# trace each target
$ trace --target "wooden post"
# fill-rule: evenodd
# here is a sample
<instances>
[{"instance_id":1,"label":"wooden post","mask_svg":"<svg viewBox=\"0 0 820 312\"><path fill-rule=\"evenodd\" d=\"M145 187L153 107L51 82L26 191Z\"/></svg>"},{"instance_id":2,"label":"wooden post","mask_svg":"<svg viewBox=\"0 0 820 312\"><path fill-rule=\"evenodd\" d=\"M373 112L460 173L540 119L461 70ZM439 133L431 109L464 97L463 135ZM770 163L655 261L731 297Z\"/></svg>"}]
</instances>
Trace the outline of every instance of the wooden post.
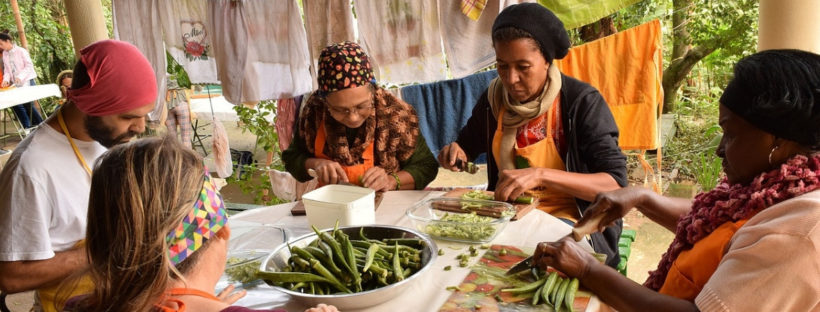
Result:
<instances>
[{"instance_id":1,"label":"wooden post","mask_svg":"<svg viewBox=\"0 0 820 312\"><path fill-rule=\"evenodd\" d=\"M75 53L79 59L79 51L90 44L100 40L109 39L108 34L104 18L101 1L99 0L65 0L66 13L68 18L68 22L74 45Z\"/></svg>"},{"instance_id":2,"label":"wooden post","mask_svg":"<svg viewBox=\"0 0 820 312\"><path fill-rule=\"evenodd\" d=\"M759 26L758 51L774 49L798 49L820 54L820 1L812 0L791 0L787 1L769 0L761 0L759 7Z\"/></svg>"},{"instance_id":3,"label":"wooden post","mask_svg":"<svg viewBox=\"0 0 820 312\"><path fill-rule=\"evenodd\" d=\"M20 46L27 50L28 50L26 37L22 21L20 14L17 0L11 0L11 4L17 27Z\"/></svg>"}]
</instances>

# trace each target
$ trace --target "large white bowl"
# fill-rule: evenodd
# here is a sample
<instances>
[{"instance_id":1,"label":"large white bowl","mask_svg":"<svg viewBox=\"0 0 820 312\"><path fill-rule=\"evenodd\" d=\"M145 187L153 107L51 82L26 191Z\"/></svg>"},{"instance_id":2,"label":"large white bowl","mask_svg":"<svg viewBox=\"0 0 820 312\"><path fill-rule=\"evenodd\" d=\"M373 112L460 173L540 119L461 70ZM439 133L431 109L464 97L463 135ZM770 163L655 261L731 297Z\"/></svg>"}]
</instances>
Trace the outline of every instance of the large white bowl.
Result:
<instances>
[{"instance_id":1,"label":"large white bowl","mask_svg":"<svg viewBox=\"0 0 820 312\"><path fill-rule=\"evenodd\" d=\"M429 271L430 264L434 262L437 257L438 248L433 240L426 235L411 229L401 227L384 225L371 225L369 226L360 226L340 227L341 231L358 240L360 228L363 228L364 235L369 239L404 238L420 239L425 243L421 255L421 269L410 277L402 281L372 290L350 294L320 295L306 294L275 286L276 289L288 294L293 298L313 307L320 303L334 305L342 311L372 307L404 293L405 289L419 280L421 276ZM261 264L260 271L280 271L285 266L291 254L287 244L275 249ZM318 237L314 232L297 238L289 242L290 246L304 247ZM322 231L328 232L333 229L326 229Z\"/></svg>"}]
</instances>

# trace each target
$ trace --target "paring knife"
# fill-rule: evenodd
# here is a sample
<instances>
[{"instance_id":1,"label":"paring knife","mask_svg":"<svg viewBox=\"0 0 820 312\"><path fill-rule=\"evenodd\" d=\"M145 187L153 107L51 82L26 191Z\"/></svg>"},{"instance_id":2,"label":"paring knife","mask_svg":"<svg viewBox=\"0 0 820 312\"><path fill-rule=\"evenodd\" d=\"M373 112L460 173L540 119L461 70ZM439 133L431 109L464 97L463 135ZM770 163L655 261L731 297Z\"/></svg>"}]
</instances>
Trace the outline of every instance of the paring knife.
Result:
<instances>
[{"instance_id":1,"label":"paring knife","mask_svg":"<svg viewBox=\"0 0 820 312\"><path fill-rule=\"evenodd\" d=\"M310 168L306 171L308 171L308 175L312 177L313 178L317 178L317 173L314 169ZM350 186L354 186L361 187L352 183L348 182L339 181L337 184Z\"/></svg>"},{"instance_id":2,"label":"paring knife","mask_svg":"<svg viewBox=\"0 0 820 312\"><path fill-rule=\"evenodd\" d=\"M594 232L596 232L599 224L605 215L606 214L600 214L595 216L582 226L578 227L573 227L572 232L566 236L571 236L576 242L581 240L585 236ZM533 261L533 255L521 261L515 265L504 274L508 275L512 275L524 271L528 270L536 264Z\"/></svg>"}]
</instances>

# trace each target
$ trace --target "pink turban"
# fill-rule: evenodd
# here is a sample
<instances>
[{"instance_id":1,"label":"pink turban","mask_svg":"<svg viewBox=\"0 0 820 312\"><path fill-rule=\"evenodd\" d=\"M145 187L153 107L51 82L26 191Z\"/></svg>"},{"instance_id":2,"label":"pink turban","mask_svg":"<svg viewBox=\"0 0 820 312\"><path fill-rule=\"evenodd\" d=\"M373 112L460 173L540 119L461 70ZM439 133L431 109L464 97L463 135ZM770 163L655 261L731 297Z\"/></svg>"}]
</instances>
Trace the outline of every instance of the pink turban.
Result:
<instances>
[{"instance_id":1,"label":"pink turban","mask_svg":"<svg viewBox=\"0 0 820 312\"><path fill-rule=\"evenodd\" d=\"M151 65L138 49L130 43L114 40L104 40L93 43L81 50L81 61L86 67L90 81L87 85L81 88L69 90L68 97L82 112L92 116L101 116L119 114L155 102L158 93L155 75Z\"/></svg>"}]
</instances>

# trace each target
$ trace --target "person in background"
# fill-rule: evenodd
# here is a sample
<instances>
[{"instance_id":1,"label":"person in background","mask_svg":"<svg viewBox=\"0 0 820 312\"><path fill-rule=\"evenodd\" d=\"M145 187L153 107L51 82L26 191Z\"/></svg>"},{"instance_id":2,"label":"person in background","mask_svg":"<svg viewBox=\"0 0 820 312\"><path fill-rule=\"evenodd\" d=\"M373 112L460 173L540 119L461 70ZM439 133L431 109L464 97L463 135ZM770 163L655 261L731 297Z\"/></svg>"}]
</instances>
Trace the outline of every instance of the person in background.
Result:
<instances>
[{"instance_id":1,"label":"person in background","mask_svg":"<svg viewBox=\"0 0 820 312\"><path fill-rule=\"evenodd\" d=\"M286 168L297 180L304 182L312 179L309 170L314 170L320 184L350 183L367 187L377 191L423 189L437 176L438 165L418 127L418 118L413 107L397 98L376 84L369 58L358 44L350 42L342 42L324 48L319 56L318 90L310 95L300 116L292 143L282 156Z\"/></svg>"},{"instance_id":2,"label":"person in background","mask_svg":"<svg viewBox=\"0 0 820 312\"><path fill-rule=\"evenodd\" d=\"M181 143L188 148L192 148L192 138L193 130L191 122L191 115L189 101L185 88L180 87L175 76L167 75L167 81L166 102L168 113L165 124L169 136L177 138L178 136Z\"/></svg>"},{"instance_id":3,"label":"person in background","mask_svg":"<svg viewBox=\"0 0 820 312\"><path fill-rule=\"evenodd\" d=\"M13 86L18 87L33 86L35 83L36 74L33 63L27 50L14 44L12 37L8 34L8 30L4 30L0 35L0 47L3 51L3 59L4 69L2 87L6 87ZM34 107L33 102L13 106L13 112L25 130L26 129L39 125L43 120L40 114Z\"/></svg>"},{"instance_id":4,"label":"person in background","mask_svg":"<svg viewBox=\"0 0 820 312\"><path fill-rule=\"evenodd\" d=\"M60 87L62 98L60 104L64 103L67 97L67 93L71 86L73 79L73 70L63 70L57 75L56 84Z\"/></svg>"},{"instance_id":5,"label":"person in background","mask_svg":"<svg viewBox=\"0 0 820 312\"><path fill-rule=\"evenodd\" d=\"M42 126L37 128L17 146L0 173L0 282L0 291L11 293L35 290L39 310L58 311L54 298L59 284L72 273L88 268L88 262L82 244L85 237L91 170L95 160L110 147L130 140L145 130L146 115L153 109L157 94L153 69L145 57L132 44L114 40L104 40L92 44L83 49L74 70L74 77L67 101ZM72 289L78 294L91 289L87 279Z\"/></svg>"},{"instance_id":6,"label":"person in background","mask_svg":"<svg viewBox=\"0 0 820 312\"><path fill-rule=\"evenodd\" d=\"M630 187L599 195L579 225L603 215L599 228L623 216L634 207L654 221L675 233L675 237L656 269L642 286L600 263L569 239L537 245L534 261L544 269L549 266L579 280L581 284L618 311L820 311L820 126L820 55L798 50L768 50L745 57L736 64L733 77L720 99L719 123L724 133L715 154L721 158L725 177L715 189L696 196L694 201L664 197L644 188Z\"/></svg>"},{"instance_id":7,"label":"person in background","mask_svg":"<svg viewBox=\"0 0 820 312\"><path fill-rule=\"evenodd\" d=\"M571 43L562 22L548 9L538 3L525 3L508 6L498 15L492 27L492 40L497 60L498 77L492 81L488 89L479 99L468 122L460 132L456 141L442 148L438 156L441 167L457 171L456 160L467 161L487 152L489 189L494 190L496 200L510 201L524 194L541 199L537 208L571 224L579 220L598 193L617 189L626 185L626 158L617 144L619 131L608 106L598 90L588 84L562 74L552 61L566 56ZM590 236L594 251L607 255L607 264L615 268L621 260L617 251L622 225L620 219L616 226Z\"/></svg>"},{"instance_id":8,"label":"person in background","mask_svg":"<svg viewBox=\"0 0 820 312\"><path fill-rule=\"evenodd\" d=\"M68 301L65 311L221 311L225 312L262 311L231 305L245 295L244 291L232 293L233 287L228 287L216 296L212 293L225 268L230 230L222 197L214 185L201 157L191 149L183 147L175 138L166 136L162 138L147 138L113 148L101 157L95 166L89 203L86 247L90 262L90 274L96 287L90 295L75 297ZM335 307L322 305L307 311L326 312L336 311ZM263 311L283 311L276 309Z\"/></svg>"}]
</instances>

